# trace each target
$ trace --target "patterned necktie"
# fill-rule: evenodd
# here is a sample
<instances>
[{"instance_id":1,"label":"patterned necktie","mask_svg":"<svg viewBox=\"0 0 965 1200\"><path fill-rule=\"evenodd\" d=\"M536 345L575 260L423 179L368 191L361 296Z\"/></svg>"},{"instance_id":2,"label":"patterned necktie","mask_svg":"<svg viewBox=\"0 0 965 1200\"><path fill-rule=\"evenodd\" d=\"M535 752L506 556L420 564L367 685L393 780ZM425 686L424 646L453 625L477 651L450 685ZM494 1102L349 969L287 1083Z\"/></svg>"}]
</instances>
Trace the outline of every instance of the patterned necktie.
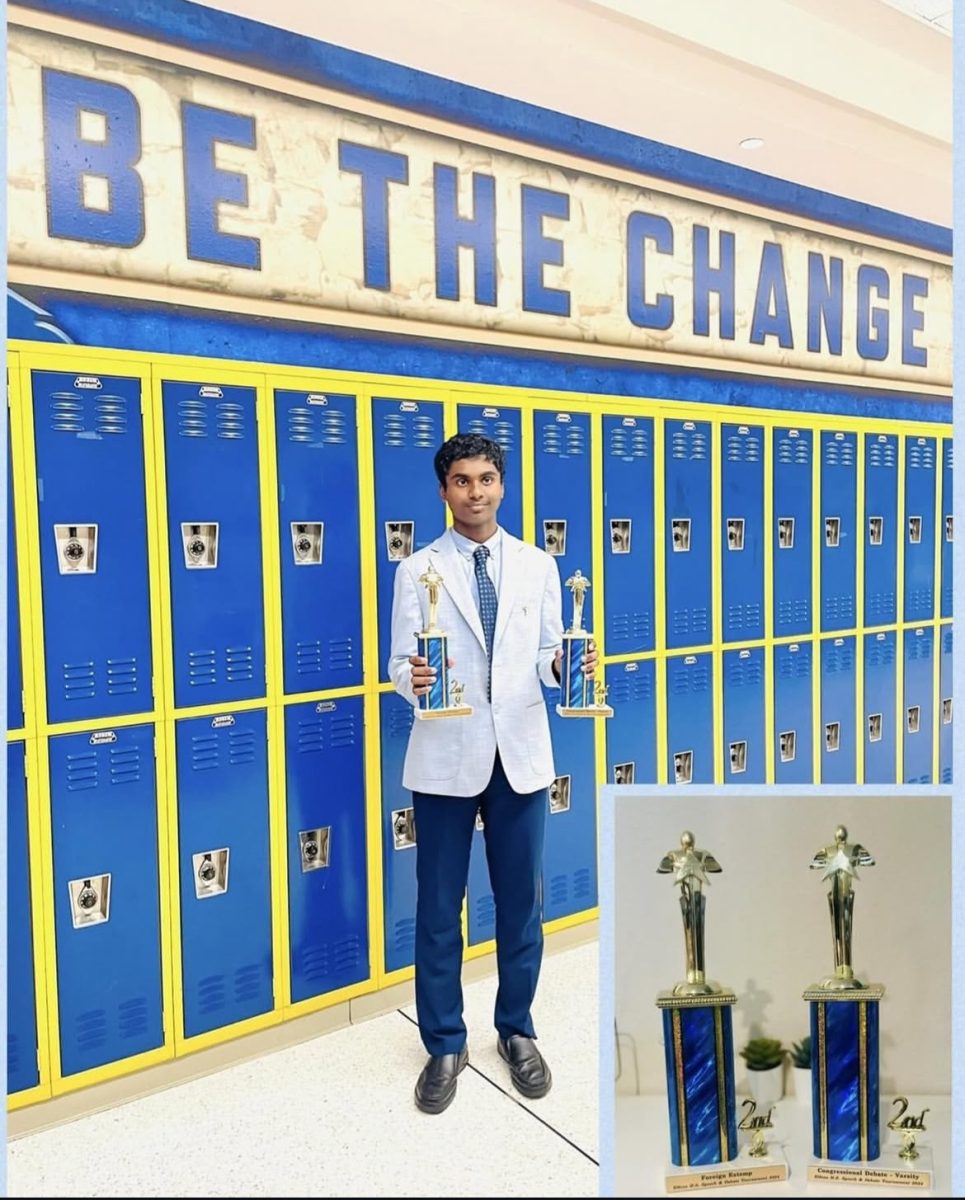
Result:
<instances>
[{"instance_id":1,"label":"patterned necktie","mask_svg":"<svg viewBox=\"0 0 965 1200\"><path fill-rule=\"evenodd\" d=\"M492 653L498 601L495 588L487 570L487 562L490 552L486 546L480 546L474 552L475 577L478 589L480 614L489 661L489 674L487 686L487 698L491 699Z\"/></svg>"}]
</instances>

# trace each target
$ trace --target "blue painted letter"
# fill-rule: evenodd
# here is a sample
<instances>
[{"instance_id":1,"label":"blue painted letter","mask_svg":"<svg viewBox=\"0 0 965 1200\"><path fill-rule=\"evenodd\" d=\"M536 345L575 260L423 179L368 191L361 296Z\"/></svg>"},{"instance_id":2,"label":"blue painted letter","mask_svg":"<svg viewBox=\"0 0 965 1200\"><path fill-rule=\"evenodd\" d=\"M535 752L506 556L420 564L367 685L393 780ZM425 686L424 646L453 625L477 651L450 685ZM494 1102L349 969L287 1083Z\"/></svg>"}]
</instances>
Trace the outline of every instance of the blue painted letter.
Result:
<instances>
[{"instance_id":1,"label":"blue painted letter","mask_svg":"<svg viewBox=\"0 0 965 1200\"><path fill-rule=\"evenodd\" d=\"M735 278L735 234L722 230L719 235L719 267L711 268L709 261L709 228L695 223L693 230L693 329L695 334L709 337L709 297L711 292L716 292L719 298L719 337L733 341L735 334L735 304L734 300Z\"/></svg>"},{"instance_id":2,"label":"blue painted letter","mask_svg":"<svg viewBox=\"0 0 965 1200\"><path fill-rule=\"evenodd\" d=\"M828 261L829 271L825 273L823 256L819 253L808 252L808 301L807 350L819 354L822 348L822 322L829 352L834 355L842 355L843 300L843 259L831 255Z\"/></svg>"},{"instance_id":3,"label":"blue painted letter","mask_svg":"<svg viewBox=\"0 0 965 1200\"><path fill-rule=\"evenodd\" d=\"M224 202L244 207L248 206L248 180L243 174L218 168L215 164L215 143L220 142L250 148L256 147L255 122L252 117L225 111L183 100L181 106L186 207L187 251L189 259L258 270L261 266L259 240L253 237L223 232L218 224L218 204Z\"/></svg>"},{"instance_id":4,"label":"blue painted letter","mask_svg":"<svg viewBox=\"0 0 965 1200\"><path fill-rule=\"evenodd\" d=\"M474 294L476 304L496 305L497 301L496 272L496 231L495 182L492 176L473 172L473 217L461 218L458 212L457 170L446 165L434 164L436 294L439 298L458 300L460 296L458 248L463 245L474 252Z\"/></svg>"},{"instance_id":5,"label":"blue painted letter","mask_svg":"<svg viewBox=\"0 0 965 1200\"><path fill-rule=\"evenodd\" d=\"M543 217L548 216L568 221L570 201L567 194L523 184L521 188L522 222L523 310L563 316L570 316L570 295L568 291L545 286L543 280L543 265L563 266L563 242L559 239L546 237L543 233Z\"/></svg>"},{"instance_id":6,"label":"blue painted letter","mask_svg":"<svg viewBox=\"0 0 965 1200\"><path fill-rule=\"evenodd\" d=\"M674 308L673 297L666 293L659 294L653 303L646 301L646 241L653 241L658 253L673 255L673 230L670 221L663 216L638 211L630 214L627 226L627 308L629 319L637 327L668 329L673 324Z\"/></svg>"},{"instance_id":7,"label":"blue painted letter","mask_svg":"<svg viewBox=\"0 0 965 1200\"><path fill-rule=\"evenodd\" d=\"M362 193L363 259L364 286L385 291L391 290L389 250L388 183L393 182L408 185L408 158L404 155L339 139L339 165L341 170L360 174Z\"/></svg>"},{"instance_id":8,"label":"blue painted letter","mask_svg":"<svg viewBox=\"0 0 965 1200\"><path fill-rule=\"evenodd\" d=\"M915 307L915 300L918 296L927 297L929 289L928 280L924 277L908 274L902 274L902 363L908 365L927 366L927 348L914 345L914 333L924 330L924 314Z\"/></svg>"},{"instance_id":9,"label":"blue painted letter","mask_svg":"<svg viewBox=\"0 0 965 1200\"><path fill-rule=\"evenodd\" d=\"M871 290L875 290L881 299L888 300L890 291L890 281L887 271L880 267L863 265L858 268L857 281L857 351L862 358L870 360L885 360L889 350L889 311L887 307L871 307Z\"/></svg>"},{"instance_id":10,"label":"blue painted letter","mask_svg":"<svg viewBox=\"0 0 965 1200\"><path fill-rule=\"evenodd\" d=\"M135 95L121 85L43 67L42 76L45 167L48 204L48 235L53 237L129 248L140 243L145 235L143 182L134 167L141 155L140 114ZM89 176L107 181L107 209L88 207L84 197L84 180ZM103 138L80 136L81 112L94 113L102 119Z\"/></svg>"},{"instance_id":11,"label":"blue painted letter","mask_svg":"<svg viewBox=\"0 0 965 1200\"><path fill-rule=\"evenodd\" d=\"M752 343L763 345L766 336L777 336L780 347L792 349L793 343L782 247L777 243L765 241L762 250L750 337Z\"/></svg>"}]
</instances>

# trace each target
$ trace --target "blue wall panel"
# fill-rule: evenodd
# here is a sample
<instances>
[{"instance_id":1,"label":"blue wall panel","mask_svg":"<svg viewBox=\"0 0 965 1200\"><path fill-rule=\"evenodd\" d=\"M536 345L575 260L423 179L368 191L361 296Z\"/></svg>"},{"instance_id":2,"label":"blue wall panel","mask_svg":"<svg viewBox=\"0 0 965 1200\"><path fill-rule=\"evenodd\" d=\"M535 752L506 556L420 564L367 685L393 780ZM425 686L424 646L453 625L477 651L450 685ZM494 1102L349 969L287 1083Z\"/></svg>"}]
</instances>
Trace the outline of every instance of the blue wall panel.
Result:
<instances>
[{"instance_id":1,"label":"blue wall panel","mask_svg":"<svg viewBox=\"0 0 965 1200\"><path fill-rule=\"evenodd\" d=\"M416 844L406 836L405 826L406 814L410 815L413 803L411 792L402 787L403 766L410 732L415 718L414 709L403 697L393 692L380 695L382 814L382 873L385 956L385 970L389 972L413 965L414 957L416 897Z\"/></svg>"},{"instance_id":2,"label":"blue wall panel","mask_svg":"<svg viewBox=\"0 0 965 1200\"><path fill-rule=\"evenodd\" d=\"M711 427L709 422L667 420L665 426L665 526L667 647L678 648L710 644L713 632L711 609L712 584L711 493Z\"/></svg>"},{"instance_id":3,"label":"blue wall panel","mask_svg":"<svg viewBox=\"0 0 965 1200\"><path fill-rule=\"evenodd\" d=\"M7 1092L11 1094L36 1086L39 1081L37 1054L38 1036L35 989L35 972L30 894L29 850L24 742L18 740L7 745L7 1065Z\"/></svg>"},{"instance_id":4,"label":"blue wall panel","mask_svg":"<svg viewBox=\"0 0 965 1200\"><path fill-rule=\"evenodd\" d=\"M799 636L810 632L812 621L812 542L813 434L810 430L779 426L773 433L773 597L774 637Z\"/></svg>"},{"instance_id":5,"label":"blue wall panel","mask_svg":"<svg viewBox=\"0 0 965 1200\"><path fill-rule=\"evenodd\" d=\"M893 435L867 433L864 437L865 470L864 559L864 624L870 626L893 624L897 619L897 557L899 544L897 502L898 476L898 437Z\"/></svg>"},{"instance_id":6,"label":"blue wall panel","mask_svg":"<svg viewBox=\"0 0 965 1200\"><path fill-rule=\"evenodd\" d=\"M853 628L856 623L856 556L857 434L826 431L821 433L821 630L829 631Z\"/></svg>"},{"instance_id":7,"label":"blue wall panel","mask_svg":"<svg viewBox=\"0 0 965 1200\"><path fill-rule=\"evenodd\" d=\"M766 778L765 715L764 707L765 669L765 653L762 647L726 650L722 655L723 708L723 733L724 781L730 783L764 783Z\"/></svg>"},{"instance_id":8,"label":"blue wall panel","mask_svg":"<svg viewBox=\"0 0 965 1200\"><path fill-rule=\"evenodd\" d=\"M863 701L864 783L893 784L897 782L896 688L897 684L897 635L894 630L864 635L864 696Z\"/></svg>"},{"instance_id":9,"label":"blue wall panel","mask_svg":"<svg viewBox=\"0 0 965 1200\"><path fill-rule=\"evenodd\" d=\"M828 639L821 641L821 734L823 741L821 752L821 783L856 783L856 695L856 649L854 636Z\"/></svg>"},{"instance_id":10,"label":"blue wall panel","mask_svg":"<svg viewBox=\"0 0 965 1200\"><path fill-rule=\"evenodd\" d=\"M764 491L764 429L759 426L724 424L721 431L721 564L723 615L723 640L727 642L755 640L764 637L764 538L763 515Z\"/></svg>"},{"instance_id":11,"label":"blue wall panel","mask_svg":"<svg viewBox=\"0 0 965 1200\"><path fill-rule=\"evenodd\" d=\"M518 409L471 404L459 404L457 410L458 429L460 433L477 433L494 441L502 448L505 458L505 472L504 476L505 494L499 509L498 518L500 526L518 538L522 538L523 525L522 510L522 498L521 413Z\"/></svg>"},{"instance_id":12,"label":"blue wall panel","mask_svg":"<svg viewBox=\"0 0 965 1200\"><path fill-rule=\"evenodd\" d=\"M701 654L672 657L667 660L667 719L668 723L667 778L670 783L679 782L714 783L713 698L713 660L710 652Z\"/></svg>"},{"instance_id":13,"label":"blue wall panel","mask_svg":"<svg viewBox=\"0 0 965 1200\"><path fill-rule=\"evenodd\" d=\"M815 648L812 642L779 644L773 648L774 674L774 747L775 779L777 783L814 783L813 754L813 677Z\"/></svg>"},{"instance_id":14,"label":"blue wall panel","mask_svg":"<svg viewBox=\"0 0 965 1200\"><path fill-rule=\"evenodd\" d=\"M538 410L533 413L536 528L536 543L556 557L563 589L563 613L564 629L570 627L573 611L572 594L564 585L577 569L592 580L592 512L590 478L590 419L588 414ZM592 629L593 591L586 596L583 627Z\"/></svg>"},{"instance_id":15,"label":"blue wall panel","mask_svg":"<svg viewBox=\"0 0 965 1200\"><path fill-rule=\"evenodd\" d=\"M543 861L543 918L546 922L574 914L595 906L598 902L596 785L594 751L594 718L563 718L554 711L560 696L559 689L547 691L554 763L558 778L549 791Z\"/></svg>"},{"instance_id":16,"label":"blue wall panel","mask_svg":"<svg viewBox=\"0 0 965 1200\"><path fill-rule=\"evenodd\" d=\"M904 631L903 724L903 783L934 783L933 764L935 659L934 626L925 626Z\"/></svg>"},{"instance_id":17,"label":"blue wall panel","mask_svg":"<svg viewBox=\"0 0 965 1200\"><path fill-rule=\"evenodd\" d=\"M603 531L606 626L605 633L606 653L610 655L634 653L653 649L655 643L654 582L654 503L653 422L651 418L608 416L603 416L603 480L604 496Z\"/></svg>"},{"instance_id":18,"label":"blue wall panel","mask_svg":"<svg viewBox=\"0 0 965 1200\"><path fill-rule=\"evenodd\" d=\"M608 687L607 702L613 707L613 717L606 720L605 728L607 743L607 783L621 783L652 784L657 782L656 704L655 661L651 659L635 662L611 664L605 668L605 680Z\"/></svg>"},{"instance_id":19,"label":"blue wall panel","mask_svg":"<svg viewBox=\"0 0 965 1200\"><path fill-rule=\"evenodd\" d=\"M910 622L933 620L935 614L935 573L936 535L935 522L937 446L935 437L908 437L905 442L905 519L904 602L903 621Z\"/></svg>"}]
</instances>

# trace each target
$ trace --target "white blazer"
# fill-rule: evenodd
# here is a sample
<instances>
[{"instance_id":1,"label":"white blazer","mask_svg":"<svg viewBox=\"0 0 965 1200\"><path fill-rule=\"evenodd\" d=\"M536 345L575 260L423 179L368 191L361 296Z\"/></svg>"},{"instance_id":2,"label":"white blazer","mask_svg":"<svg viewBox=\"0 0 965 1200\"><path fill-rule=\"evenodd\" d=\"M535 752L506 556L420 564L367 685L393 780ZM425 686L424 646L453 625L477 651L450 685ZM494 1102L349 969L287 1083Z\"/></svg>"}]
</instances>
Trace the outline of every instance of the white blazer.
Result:
<instances>
[{"instance_id":1,"label":"white blazer","mask_svg":"<svg viewBox=\"0 0 965 1200\"><path fill-rule=\"evenodd\" d=\"M454 664L449 677L465 684L464 702L473 708L472 716L414 721L404 765L403 787L433 795L478 796L490 781L497 749L512 790L525 794L548 786L555 776L547 710L540 683L558 687L551 665L562 640L561 586L558 567L553 556L502 531L500 584L493 654L492 706L487 699L488 662L482 625L465 567L448 531L428 546L400 562L395 576L389 673L397 691L416 707L408 658L417 652L416 632L424 629L428 618L428 592L418 581L431 564L442 577L437 615L437 626L448 635L448 654Z\"/></svg>"}]
</instances>

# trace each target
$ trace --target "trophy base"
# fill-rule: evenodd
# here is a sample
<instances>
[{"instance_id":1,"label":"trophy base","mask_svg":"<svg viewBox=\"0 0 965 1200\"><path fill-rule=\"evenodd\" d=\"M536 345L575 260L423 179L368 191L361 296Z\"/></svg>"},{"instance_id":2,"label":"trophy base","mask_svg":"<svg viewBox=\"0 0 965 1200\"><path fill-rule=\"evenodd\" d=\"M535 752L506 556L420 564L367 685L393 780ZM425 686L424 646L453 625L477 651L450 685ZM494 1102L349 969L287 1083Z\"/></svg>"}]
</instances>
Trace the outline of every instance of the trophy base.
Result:
<instances>
[{"instance_id":1,"label":"trophy base","mask_svg":"<svg viewBox=\"0 0 965 1200\"><path fill-rule=\"evenodd\" d=\"M565 707L558 704L556 708L556 713L562 717L588 717L607 718L613 716L613 708L607 705L576 707Z\"/></svg>"},{"instance_id":2,"label":"trophy base","mask_svg":"<svg viewBox=\"0 0 965 1200\"><path fill-rule=\"evenodd\" d=\"M474 709L470 706L463 705L461 706L430 710L420 709L416 709L416 715L418 719L424 720L467 716L472 715Z\"/></svg>"},{"instance_id":3,"label":"trophy base","mask_svg":"<svg viewBox=\"0 0 965 1200\"><path fill-rule=\"evenodd\" d=\"M882 1188L910 1188L925 1190L934 1187L933 1149L928 1146L917 1146L918 1158L910 1160L901 1158L899 1153L900 1147L895 1144L883 1148L879 1157L871 1162L838 1162L810 1156L806 1177L809 1182L835 1183Z\"/></svg>"},{"instance_id":4,"label":"trophy base","mask_svg":"<svg viewBox=\"0 0 965 1200\"><path fill-rule=\"evenodd\" d=\"M780 1147L771 1144L766 1155L753 1157L748 1146L743 1147L737 1157L731 1161L698 1167L691 1166L679 1167L668 1163L665 1168L664 1181L665 1192L669 1193L707 1188L722 1188L748 1185L777 1183L787 1181L790 1175L786 1157Z\"/></svg>"}]
</instances>

